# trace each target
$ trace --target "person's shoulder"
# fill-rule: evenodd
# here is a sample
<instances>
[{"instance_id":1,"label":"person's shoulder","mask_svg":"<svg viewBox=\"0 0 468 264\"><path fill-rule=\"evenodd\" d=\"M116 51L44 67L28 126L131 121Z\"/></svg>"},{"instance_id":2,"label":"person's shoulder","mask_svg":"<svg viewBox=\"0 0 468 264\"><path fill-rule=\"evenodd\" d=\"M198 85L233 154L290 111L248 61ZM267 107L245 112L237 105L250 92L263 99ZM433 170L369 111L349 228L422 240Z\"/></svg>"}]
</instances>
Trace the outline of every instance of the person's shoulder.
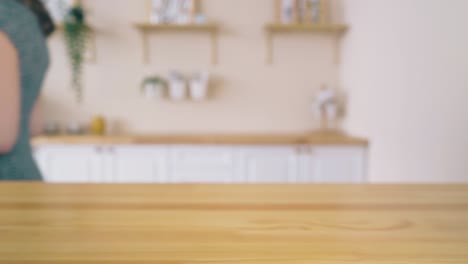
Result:
<instances>
[{"instance_id":1,"label":"person's shoulder","mask_svg":"<svg viewBox=\"0 0 468 264\"><path fill-rule=\"evenodd\" d=\"M29 21L31 18L31 14L27 7L22 4L16 0L0 0L0 25L5 27L9 25L13 25L18 24L18 21Z\"/></svg>"},{"instance_id":2,"label":"person's shoulder","mask_svg":"<svg viewBox=\"0 0 468 264\"><path fill-rule=\"evenodd\" d=\"M14 12L16 8L13 4L15 4L9 0L0 0L0 29L5 29L5 28L11 20L12 15L14 15Z\"/></svg>"},{"instance_id":3,"label":"person's shoulder","mask_svg":"<svg viewBox=\"0 0 468 264\"><path fill-rule=\"evenodd\" d=\"M37 19L35 15L23 4L16 0L0 0L0 31L2 31L13 37L18 34L19 31L24 33L30 31L31 25L37 23Z\"/></svg>"},{"instance_id":4,"label":"person's shoulder","mask_svg":"<svg viewBox=\"0 0 468 264\"><path fill-rule=\"evenodd\" d=\"M5 20L16 13L18 9L18 7L17 5L21 3L15 1L9 0L0 0L0 18L1 20Z\"/></svg>"},{"instance_id":5,"label":"person's shoulder","mask_svg":"<svg viewBox=\"0 0 468 264\"><path fill-rule=\"evenodd\" d=\"M1 0L0 3L0 10L2 10L2 11L7 8L12 8L16 3L16 1L8 0Z\"/></svg>"}]
</instances>

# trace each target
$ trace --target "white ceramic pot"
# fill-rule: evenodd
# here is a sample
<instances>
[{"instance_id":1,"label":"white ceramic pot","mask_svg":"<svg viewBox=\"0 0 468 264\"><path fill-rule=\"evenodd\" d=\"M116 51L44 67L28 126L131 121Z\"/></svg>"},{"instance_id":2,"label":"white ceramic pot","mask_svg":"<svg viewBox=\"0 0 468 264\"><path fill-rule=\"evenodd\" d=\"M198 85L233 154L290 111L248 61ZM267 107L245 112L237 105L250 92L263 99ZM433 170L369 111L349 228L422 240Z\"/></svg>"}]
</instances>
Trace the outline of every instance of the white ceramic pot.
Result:
<instances>
[{"instance_id":1,"label":"white ceramic pot","mask_svg":"<svg viewBox=\"0 0 468 264\"><path fill-rule=\"evenodd\" d=\"M158 83L146 83L145 85L144 83L143 90L144 96L148 99L159 99L163 98L164 94L164 87L162 84Z\"/></svg>"},{"instance_id":2,"label":"white ceramic pot","mask_svg":"<svg viewBox=\"0 0 468 264\"><path fill-rule=\"evenodd\" d=\"M176 80L178 81L171 81L169 87L169 95L172 100L178 101L183 100L185 99L187 95L186 96L187 91L186 84L184 81Z\"/></svg>"},{"instance_id":3,"label":"white ceramic pot","mask_svg":"<svg viewBox=\"0 0 468 264\"><path fill-rule=\"evenodd\" d=\"M200 101L204 100L207 98L208 90L208 86L207 82L197 81L199 80L195 80L190 82L190 95L193 100Z\"/></svg>"}]
</instances>

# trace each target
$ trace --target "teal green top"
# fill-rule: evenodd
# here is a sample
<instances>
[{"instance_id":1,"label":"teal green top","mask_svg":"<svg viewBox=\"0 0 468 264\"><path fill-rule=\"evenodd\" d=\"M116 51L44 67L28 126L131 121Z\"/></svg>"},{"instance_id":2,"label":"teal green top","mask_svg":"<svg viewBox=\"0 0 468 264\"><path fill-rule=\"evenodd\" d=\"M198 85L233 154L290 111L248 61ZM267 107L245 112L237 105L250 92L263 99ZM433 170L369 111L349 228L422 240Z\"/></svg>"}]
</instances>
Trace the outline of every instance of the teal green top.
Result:
<instances>
[{"instance_id":1,"label":"teal green top","mask_svg":"<svg viewBox=\"0 0 468 264\"><path fill-rule=\"evenodd\" d=\"M17 141L12 151L7 154L0 154L0 180L22 180L39 181L43 179L34 161L32 154L32 149L30 143L30 136L29 121L33 107L38 97L41 86L49 63L49 59L46 41L35 15L25 6L20 3L16 0L0 0L0 31L6 33L16 48L18 53L20 65L21 91L21 102L20 133Z\"/></svg>"}]
</instances>

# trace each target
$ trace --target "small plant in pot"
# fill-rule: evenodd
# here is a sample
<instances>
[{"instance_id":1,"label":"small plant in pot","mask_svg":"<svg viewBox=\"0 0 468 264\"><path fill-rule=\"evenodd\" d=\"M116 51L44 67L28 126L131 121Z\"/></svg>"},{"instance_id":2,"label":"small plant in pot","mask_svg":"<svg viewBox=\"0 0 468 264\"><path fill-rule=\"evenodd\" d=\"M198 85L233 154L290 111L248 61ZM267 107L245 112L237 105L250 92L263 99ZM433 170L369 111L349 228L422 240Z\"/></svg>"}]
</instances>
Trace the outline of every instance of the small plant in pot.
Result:
<instances>
[{"instance_id":1,"label":"small plant in pot","mask_svg":"<svg viewBox=\"0 0 468 264\"><path fill-rule=\"evenodd\" d=\"M82 100L83 87L82 78L82 71L86 49L89 33L89 29L86 23L86 13L79 0L78 2L69 9L65 17L64 28L64 37L67 51L70 62L72 77L71 84L74 91L75 91L77 102L81 102Z\"/></svg>"},{"instance_id":2,"label":"small plant in pot","mask_svg":"<svg viewBox=\"0 0 468 264\"><path fill-rule=\"evenodd\" d=\"M149 99L161 99L164 95L164 90L166 86L166 81L162 78L158 76L151 76L144 79L141 86L141 90L145 97Z\"/></svg>"}]
</instances>

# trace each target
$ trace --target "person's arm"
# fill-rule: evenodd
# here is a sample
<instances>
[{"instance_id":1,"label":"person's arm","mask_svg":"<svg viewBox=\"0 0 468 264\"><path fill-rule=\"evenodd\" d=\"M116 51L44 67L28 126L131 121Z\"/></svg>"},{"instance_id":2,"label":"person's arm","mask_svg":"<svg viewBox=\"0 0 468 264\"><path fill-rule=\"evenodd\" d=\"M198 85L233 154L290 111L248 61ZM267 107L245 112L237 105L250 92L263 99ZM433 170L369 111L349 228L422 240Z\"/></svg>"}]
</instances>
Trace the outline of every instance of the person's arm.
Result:
<instances>
[{"instance_id":1,"label":"person's arm","mask_svg":"<svg viewBox=\"0 0 468 264\"><path fill-rule=\"evenodd\" d=\"M0 31L0 154L2 154L10 152L16 144L18 136L20 123L20 86L19 61L17 51L13 44L5 33Z\"/></svg>"},{"instance_id":2,"label":"person's arm","mask_svg":"<svg viewBox=\"0 0 468 264\"><path fill-rule=\"evenodd\" d=\"M36 136L42 133L43 131L42 109L42 105L40 99L38 99L35 104L30 118L30 132L31 136Z\"/></svg>"}]
</instances>

